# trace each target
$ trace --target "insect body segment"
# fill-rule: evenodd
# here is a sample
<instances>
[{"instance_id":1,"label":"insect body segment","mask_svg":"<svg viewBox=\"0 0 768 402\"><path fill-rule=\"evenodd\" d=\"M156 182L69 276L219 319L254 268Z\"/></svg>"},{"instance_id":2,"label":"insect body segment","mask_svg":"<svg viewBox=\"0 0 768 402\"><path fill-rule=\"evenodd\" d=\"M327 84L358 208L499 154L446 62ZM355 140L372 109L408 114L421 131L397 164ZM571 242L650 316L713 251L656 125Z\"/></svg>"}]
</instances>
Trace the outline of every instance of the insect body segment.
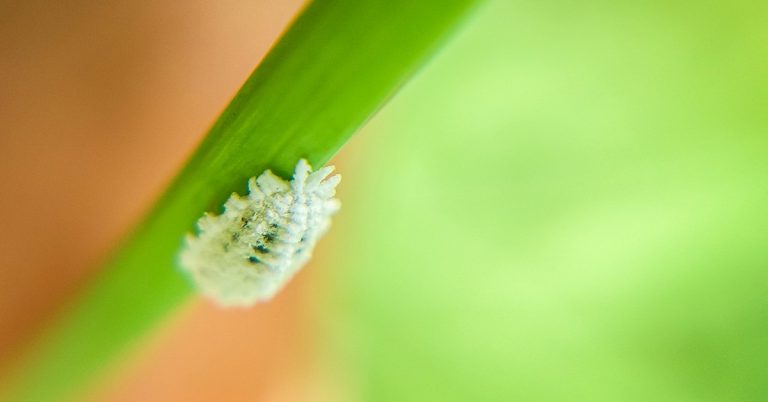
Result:
<instances>
[{"instance_id":1,"label":"insect body segment","mask_svg":"<svg viewBox=\"0 0 768 402\"><path fill-rule=\"evenodd\" d=\"M340 180L340 175L329 176L333 169L327 166L313 173L307 161L302 159L297 164L293 178L289 183L268 170L256 178L251 178L248 183L249 192L246 197L233 193L224 205L224 212L220 215L206 214L198 220L198 236L189 235L181 255L181 266L189 273L200 290L224 306L247 306L259 301L267 300L274 296L309 259L316 242L330 228L330 217L340 209L340 203L334 196L336 187Z\"/></svg>"}]
</instances>

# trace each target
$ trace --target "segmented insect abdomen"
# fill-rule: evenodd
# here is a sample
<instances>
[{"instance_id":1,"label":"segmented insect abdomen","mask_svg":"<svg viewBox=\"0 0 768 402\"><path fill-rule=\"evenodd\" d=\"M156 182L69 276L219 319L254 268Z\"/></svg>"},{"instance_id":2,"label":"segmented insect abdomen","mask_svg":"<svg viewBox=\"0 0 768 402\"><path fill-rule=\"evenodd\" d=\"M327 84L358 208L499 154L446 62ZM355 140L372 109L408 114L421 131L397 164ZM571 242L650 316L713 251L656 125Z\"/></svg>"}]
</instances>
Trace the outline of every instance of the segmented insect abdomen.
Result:
<instances>
[{"instance_id":1,"label":"segmented insect abdomen","mask_svg":"<svg viewBox=\"0 0 768 402\"><path fill-rule=\"evenodd\" d=\"M217 216L206 214L198 222L198 236L188 236L186 245L181 254L181 262L183 269L190 273L195 283L202 292L223 305L250 305L256 302L269 299L283 287L288 281L310 258L315 244L330 226L330 218L340 207L339 201L334 198L336 186L340 180L340 175L327 178L334 168L328 166L313 173L308 163L302 159L296 166L293 180L287 182L267 170L257 178L251 178L248 183L249 193L245 198L233 193L225 204L223 213Z\"/></svg>"}]
</instances>

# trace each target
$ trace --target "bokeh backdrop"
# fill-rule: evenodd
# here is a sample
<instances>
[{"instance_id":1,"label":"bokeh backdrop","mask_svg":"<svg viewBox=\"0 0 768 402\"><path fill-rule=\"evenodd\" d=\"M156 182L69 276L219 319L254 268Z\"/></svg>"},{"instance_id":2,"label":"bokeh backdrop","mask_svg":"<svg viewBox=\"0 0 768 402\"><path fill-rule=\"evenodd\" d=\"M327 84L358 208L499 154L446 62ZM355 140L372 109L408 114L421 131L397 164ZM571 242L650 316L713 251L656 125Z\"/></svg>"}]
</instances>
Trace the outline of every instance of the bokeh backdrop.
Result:
<instances>
[{"instance_id":1,"label":"bokeh backdrop","mask_svg":"<svg viewBox=\"0 0 768 402\"><path fill-rule=\"evenodd\" d=\"M342 150L334 161L344 177L340 196L345 206L310 266L274 302L243 311L222 311L203 300L192 300L139 345L129 359L93 389L89 400L236 401L759 401L768 395L768 142L768 4L757 1L496 1L483 3L435 58ZM299 2L194 2L181 11L174 2L96 3L81 1L66 6L52 2L3 4L0 102L4 229L0 235L0 357L7 368L71 297L164 186L227 101L300 6Z\"/></svg>"}]
</instances>

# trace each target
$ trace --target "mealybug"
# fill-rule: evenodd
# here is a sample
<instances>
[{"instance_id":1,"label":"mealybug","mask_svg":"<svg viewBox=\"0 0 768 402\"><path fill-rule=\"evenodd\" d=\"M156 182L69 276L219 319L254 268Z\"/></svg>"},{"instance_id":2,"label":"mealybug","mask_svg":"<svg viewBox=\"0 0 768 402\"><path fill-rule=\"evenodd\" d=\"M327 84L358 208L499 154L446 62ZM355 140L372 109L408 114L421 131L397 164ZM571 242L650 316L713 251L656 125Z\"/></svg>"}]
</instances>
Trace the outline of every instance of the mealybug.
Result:
<instances>
[{"instance_id":1,"label":"mealybug","mask_svg":"<svg viewBox=\"0 0 768 402\"><path fill-rule=\"evenodd\" d=\"M190 274L198 288L205 294L224 306L249 306L257 302L267 300L277 293L308 260L317 241L330 228L330 217L340 209L340 203L334 196L336 187L340 180L339 174L328 178L334 167L325 167L313 173L307 160L301 159L296 166L293 178L289 183L268 170L256 178L251 178L248 183L249 194L245 197L233 193L224 205L224 212L220 215L205 214L197 222L198 236L188 235L180 257L182 268Z\"/></svg>"}]
</instances>

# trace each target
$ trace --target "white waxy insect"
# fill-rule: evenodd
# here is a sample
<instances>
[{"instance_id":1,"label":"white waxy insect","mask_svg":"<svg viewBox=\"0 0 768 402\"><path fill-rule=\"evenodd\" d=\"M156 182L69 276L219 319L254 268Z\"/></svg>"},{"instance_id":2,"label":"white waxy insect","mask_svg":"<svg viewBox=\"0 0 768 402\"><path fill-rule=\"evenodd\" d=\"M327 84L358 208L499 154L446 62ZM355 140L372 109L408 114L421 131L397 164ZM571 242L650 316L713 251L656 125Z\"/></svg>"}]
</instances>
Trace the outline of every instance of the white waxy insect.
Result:
<instances>
[{"instance_id":1,"label":"white waxy insect","mask_svg":"<svg viewBox=\"0 0 768 402\"><path fill-rule=\"evenodd\" d=\"M298 162L291 182L286 181L267 170L257 178L253 177L248 181L249 195L243 196L233 193L224 205L224 212L220 215L205 214L197 222L198 236L188 235L185 246L181 253L181 266L190 274L200 291L224 306L249 306L257 302L267 300L274 296L309 259L316 242L330 228L330 217L340 209L340 203L334 196L336 187L340 180L339 174L328 178L334 167L325 167L313 173L306 159Z\"/></svg>"}]
</instances>

